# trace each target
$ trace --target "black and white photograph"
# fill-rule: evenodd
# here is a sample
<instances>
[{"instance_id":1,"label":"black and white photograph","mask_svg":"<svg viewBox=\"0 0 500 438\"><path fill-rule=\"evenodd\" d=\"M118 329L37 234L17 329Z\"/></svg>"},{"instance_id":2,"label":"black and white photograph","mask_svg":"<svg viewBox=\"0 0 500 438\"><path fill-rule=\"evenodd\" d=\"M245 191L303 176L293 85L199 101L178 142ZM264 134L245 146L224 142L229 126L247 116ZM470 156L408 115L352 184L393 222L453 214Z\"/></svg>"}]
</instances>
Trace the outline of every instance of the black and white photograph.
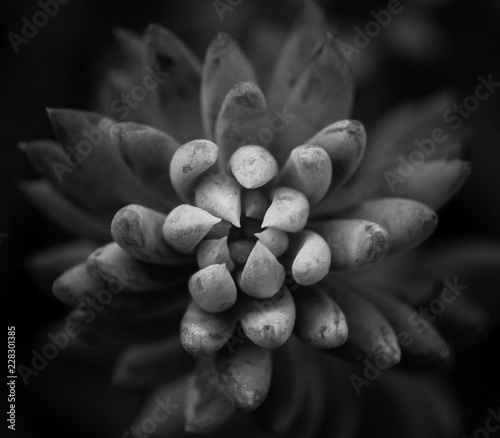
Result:
<instances>
[{"instance_id":1,"label":"black and white photograph","mask_svg":"<svg viewBox=\"0 0 500 438\"><path fill-rule=\"evenodd\" d=\"M5 0L0 7L1 45L0 234L0 279L7 335L6 436L20 438L489 438L500 437L500 0Z\"/></svg>"}]
</instances>

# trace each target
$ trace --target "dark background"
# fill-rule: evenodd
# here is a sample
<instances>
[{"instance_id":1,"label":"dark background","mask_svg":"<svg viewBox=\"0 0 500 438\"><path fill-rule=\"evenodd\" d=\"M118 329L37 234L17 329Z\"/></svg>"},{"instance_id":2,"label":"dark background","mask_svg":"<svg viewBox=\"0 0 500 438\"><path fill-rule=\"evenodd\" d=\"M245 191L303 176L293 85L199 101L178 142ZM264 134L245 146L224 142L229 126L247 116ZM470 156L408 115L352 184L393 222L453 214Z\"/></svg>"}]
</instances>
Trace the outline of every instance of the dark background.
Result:
<instances>
[{"instance_id":1,"label":"dark background","mask_svg":"<svg viewBox=\"0 0 500 438\"><path fill-rule=\"evenodd\" d=\"M10 0L1 3L0 22L2 44L0 78L1 89L0 188L0 233L9 234L0 244L0 280L6 313L6 325L16 325L18 364L29 359L39 333L46 332L48 324L66 314L66 309L48 295L38 292L26 269L26 262L31 254L55 243L70 239L25 200L16 187L16 182L34 178L36 174L16 145L18 141L52 137L45 111L46 107L92 108L94 88L100 72L99 65L105 62L113 43L111 29L117 25L141 32L151 21L163 24L179 35L202 57L208 42L221 30L231 33L245 48L251 49L247 31L258 23L272 24L280 33L289 26L300 6L300 1L257 1L245 0L220 22L210 1L195 0L175 1L143 0L139 2L70 0L28 44L21 44L19 54L15 55L6 35L10 32L20 34L23 16L30 18L40 9L35 1ZM378 37L373 40L367 51L372 50L376 61L372 70L360 70L355 116L368 126L384 110L399 102L424 96L444 88L454 90L463 98L473 91L479 75L493 74L494 79L500 80L500 9L497 0L467 1L415 1ZM56 359L37 381L26 388L18 381L18 436L88 436L88 423L100 420L111 424L91 432L96 436L103 436L132 415L140 400L132 395L108 394L106 400L116 408L111 416L95 411L92 418L65 418L64 405L81 402L88 406L103 394L90 392L86 383L89 378L76 362ZM474 112L468 122L474 130L474 146L469 157L473 165L472 177L461 192L440 214L440 225L434 239L475 236L498 241L500 237L500 89ZM500 343L498 331L491 334L486 343L461 354L459 363L449 376L450 383L463 410L467 427L464 433L483 425L487 408L499 406L498 378L499 360L493 355ZM370 11L386 8L386 1L346 1L320 2L333 22L342 24L340 31L348 31L371 20ZM74 384L84 400L73 400L67 386ZM101 374L93 379L105 385L106 379Z\"/></svg>"}]
</instances>

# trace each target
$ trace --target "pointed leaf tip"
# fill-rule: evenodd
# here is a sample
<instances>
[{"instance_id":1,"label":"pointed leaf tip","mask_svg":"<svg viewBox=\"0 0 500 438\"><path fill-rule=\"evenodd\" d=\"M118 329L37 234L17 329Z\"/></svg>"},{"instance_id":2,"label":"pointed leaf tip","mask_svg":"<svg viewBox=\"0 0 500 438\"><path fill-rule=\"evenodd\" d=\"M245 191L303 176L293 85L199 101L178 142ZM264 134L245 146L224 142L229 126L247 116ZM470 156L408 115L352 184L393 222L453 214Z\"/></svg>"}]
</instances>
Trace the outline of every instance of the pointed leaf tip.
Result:
<instances>
[{"instance_id":1,"label":"pointed leaf tip","mask_svg":"<svg viewBox=\"0 0 500 438\"><path fill-rule=\"evenodd\" d=\"M183 204L172 210L165 220L162 230L164 238L169 245L180 252L185 253L190 253L215 224L219 223L221 220L202 209L187 204Z\"/></svg>"},{"instance_id":2,"label":"pointed leaf tip","mask_svg":"<svg viewBox=\"0 0 500 438\"><path fill-rule=\"evenodd\" d=\"M272 203L267 211L262 224L262 228L271 227L290 232L297 232L303 229L307 222L309 214L309 203L306 197L300 192L294 189L285 187L274 189Z\"/></svg>"},{"instance_id":3,"label":"pointed leaf tip","mask_svg":"<svg viewBox=\"0 0 500 438\"><path fill-rule=\"evenodd\" d=\"M257 241L254 246L247 260L240 279L240 288L249 295L259 298L269 298L278 292L283 284L285 279L285 269L278 261L271 251L264 246L261 242Z\"/></svg>"},{"instance_id":4,"label":"pointed leaf tip","mask_svg":"<svg viewBox=\"0 0 500 438\"><path fill-rule=\"evenodd\" d=\"M235 226L240 228L241 204L241 187L234 177L230 176L225 172L217 172L219 173L209 174L200 182L195 191L195 201L196 205L210 213L216 217L226 220Z\"/></svg>"}]
</instances>

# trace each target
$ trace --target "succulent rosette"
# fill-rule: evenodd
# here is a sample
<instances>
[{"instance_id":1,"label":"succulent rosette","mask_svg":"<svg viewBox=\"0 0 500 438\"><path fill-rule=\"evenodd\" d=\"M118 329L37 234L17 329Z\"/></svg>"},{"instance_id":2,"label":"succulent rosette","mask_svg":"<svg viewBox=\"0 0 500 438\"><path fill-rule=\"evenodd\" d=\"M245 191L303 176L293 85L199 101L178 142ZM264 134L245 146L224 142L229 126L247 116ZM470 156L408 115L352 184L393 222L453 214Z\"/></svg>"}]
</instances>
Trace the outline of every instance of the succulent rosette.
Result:
<instances>
[{"instance_id":1,"label":"succulent rosette","mask_svg":"<svg viewBox=\"0 0 500 438\"><path fill-rule=\"evenodd\" d=\"M48 110L57 139L24 143L22 149L45 179L24 184L25 193L49 215L68 230L101 246L89 255L89 243L81 242L70 258L86 257L59 277L54 284L55 296L75 309L69 317L82 328L84 339L123 350L115 370L114 383L130 389L146 390L184 375L193 365L192 355L199 358L187 385L185 407L186 429L195 432L208 432L226 421L236 408L255 412L261 424L277 433L287 434L307 399L316 399L306 414L314 418L332 404L325 387L346 382L360 390L362 381L347 378L341 383L329 374L345 366L313 351L311 346L385 370L403 359L423 364L446 360L450 347L435 327L415 310L440 294L446 277L450 294L463 290L456 277L473 271L485 258L458 260L439 269L428 266L433 254L412 249L427 239L437 227L436 211L460 189L469 174L469 164L463 161L464 143L456 131L432 132L449 98L443 94L419 105L411 104L384 118L369 142L361 122L349 119L354 101L354 86L348 65L335 38L328 34L320 12L309 4L285 41L263 94L253 68L235 41L221 33L209 46L203 64L176 36L158 25L151 25L141 38L121 29L116 34L121 46L121 63L109 68L99 91L99 114L66 109ZM91 300L100 307L90 323L82 304ZM468 327L483 328L485 314L478 308ZM498 249L487 246L483 256L498 263ZM415 142L426 131L432 140ZM324 389L317 376L326 378Z\"/></svg>"}]
</instances>

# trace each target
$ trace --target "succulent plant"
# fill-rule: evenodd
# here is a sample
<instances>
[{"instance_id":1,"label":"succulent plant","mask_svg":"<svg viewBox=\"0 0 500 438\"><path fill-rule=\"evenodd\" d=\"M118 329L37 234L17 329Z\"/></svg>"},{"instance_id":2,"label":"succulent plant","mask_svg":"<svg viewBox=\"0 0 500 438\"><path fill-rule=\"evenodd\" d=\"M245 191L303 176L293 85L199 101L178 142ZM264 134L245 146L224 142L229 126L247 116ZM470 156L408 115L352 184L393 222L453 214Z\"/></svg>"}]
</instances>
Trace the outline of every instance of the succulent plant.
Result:
<instances>
[{"instance_id":1,"label":"succulent plant","mask_svg":"<svg viewBox=\"0 0 500 438\"><path fill-rule=\"evenodd\" d=\"M449 347L436 328L416 309L445 290L458 296L464 288L459 278L476 268L478 260L468 265L467 257L434 269L429 260L440 263L431 252L411 251L429 237L437 226L437 210L461 188L469 173L469 165L461 159L465 145L458 133L448 129L430 139L414 142L423 133L432 131L449 99L444 94L418 105L409 105L386 118L368 145L364 125L349 118L354 101L354 86L347 63L335 38L326 32L320 11L309 4L292 30L277 59L265 95L261 90L253 68L236 42L222 33L210 44L203 65L177 37L159 25L151 25L141 38L123 30L116 32L123 49L123 65L109 70L99 92L100 114L66 109L48 110L57 140L32 141L21 145L29 160L46 179L23 184L24 191L39 207L68 230L101 246L90 254L88 243L81 246L85 259L63 273L54 284L55 297L75 308L69 318L82 328L84 339L123 350L114 373L115 384L142 391L175 379L194 369L187 383L185 418L188 431L205 433L223 424L235 410L254 411L256 420L268 430L283 435L293 429L297 436L339 432L326 424L325 410L335 404L325 390L336 386L352 386L355 393L370 383L354 374L338 358L347 358L383 370L405 360L423 365L448 359ZM484 327L484 313L478 309L469 326ZM89 323L84 304L99 302ZM498 261L498 253L488 247L485 253ZM196 366L182 348L197 358ZM320 355L312 347L329 353Z\"/></svg>"}]
</instances>

